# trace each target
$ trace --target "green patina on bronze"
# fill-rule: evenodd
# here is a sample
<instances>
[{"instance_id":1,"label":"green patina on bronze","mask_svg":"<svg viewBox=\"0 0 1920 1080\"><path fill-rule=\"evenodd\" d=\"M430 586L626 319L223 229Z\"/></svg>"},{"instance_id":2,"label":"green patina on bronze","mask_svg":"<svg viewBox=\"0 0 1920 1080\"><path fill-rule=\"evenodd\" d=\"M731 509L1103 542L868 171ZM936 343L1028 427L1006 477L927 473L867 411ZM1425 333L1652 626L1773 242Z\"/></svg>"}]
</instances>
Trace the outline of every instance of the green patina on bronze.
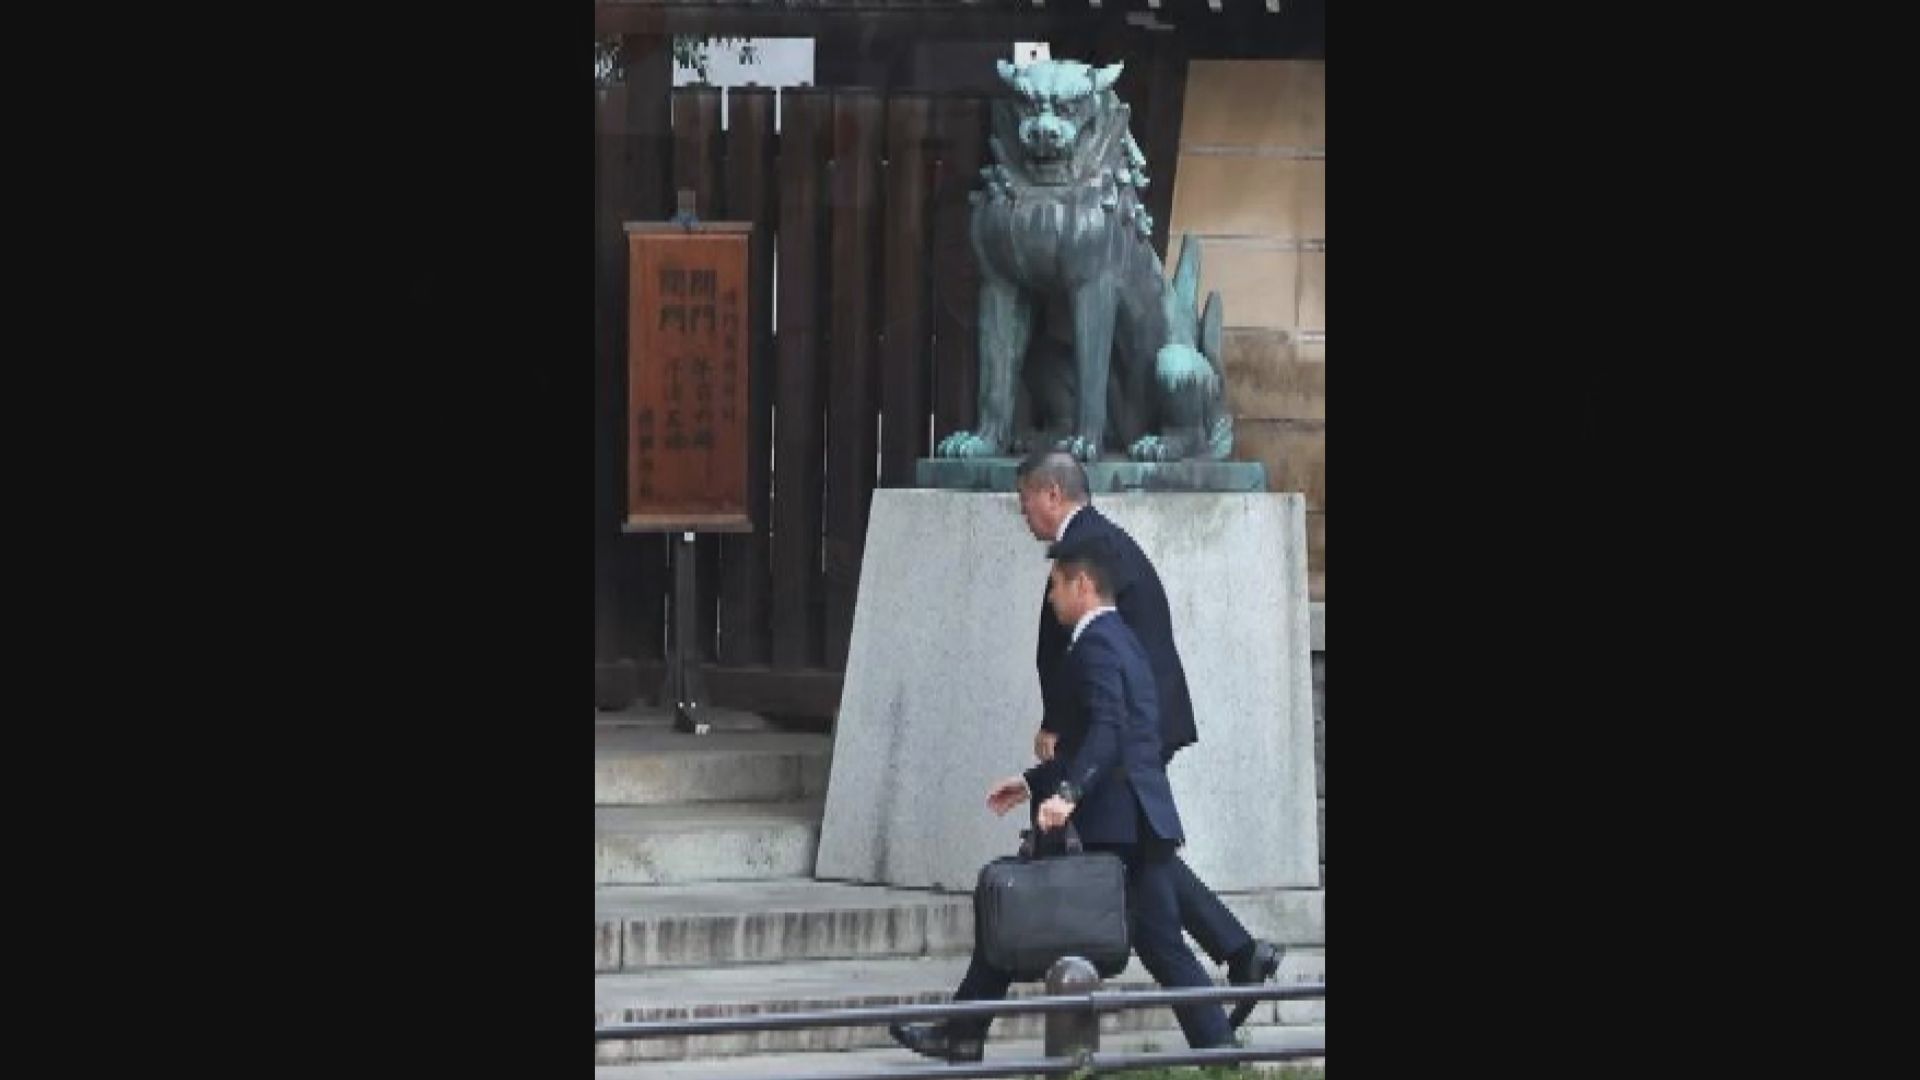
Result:
<instances>
[{"instance_id":1,"label":"green patina on bronze","mask_svg":"<svg viewBox=\"0 0 1920 1080\"><path fill-rule=\"evenodd\" d=\"M938 443L936 457L951 459L991 458L1042 445L1060 447L1089 463L1111 452L1143 463L1225 459L1232 450L1232 419L1223 406L1222 309L1217 291L1198 304L1199 247L1187 237L1171 283L1150 241L1152 222L1138 194L1149 184L1144 157L1128 128L1129 109L1112 90L1121 65L1095 69L1077 62L1045 61L1019 67L1001 62L999 72L1008 92L994 104L990 149L996 163L982 170L985 186L972 195L971 241L982 279L979 308L979 409L976 430L951 433Z\"/></svg>"},{"instance_id":2,"label":"green patina on bronze","mask_svg":"<svg viewBox=\"0 0 1920 1080\"><path fill-rule=\"evenodd\" d=\"M1099 461L1085 465L1090 488L1096 495L1136 491L1181 492L1266 492L1267 486L1266 469L1260 462L1190 460L1178 462ZM1018 458L1001 457L965 459L921 459L916 466L917 487L982 492L1015 492Z\"/></svg>"}]
</instances>

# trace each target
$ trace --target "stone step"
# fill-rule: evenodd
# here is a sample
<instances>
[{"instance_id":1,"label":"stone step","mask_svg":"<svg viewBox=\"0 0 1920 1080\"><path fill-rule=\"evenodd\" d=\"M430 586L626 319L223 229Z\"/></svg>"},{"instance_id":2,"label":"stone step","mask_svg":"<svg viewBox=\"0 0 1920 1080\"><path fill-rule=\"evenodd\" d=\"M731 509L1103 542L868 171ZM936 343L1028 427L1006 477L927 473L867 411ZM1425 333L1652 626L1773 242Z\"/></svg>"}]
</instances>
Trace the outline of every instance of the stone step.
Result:
<instances>
[{"instance_id":1,"label":"stone step","mask_svg":"<svg viewBox=\"0 0 1920 1080\"><path fill-rule=\"evenodd\" d=\"M812 874L823 806L816 800L776 803L743 802L595 808L595 885L652 885L793 878Z\"/></svg>"},{"instance_id":2,"label":"stone step","mask_svg":"<svg viewBox=\"0 0 1920 1080\"><path fill-rule=\"evenodd\" d=\"M595 972L638 971L656 968L967 953L973 942L971 894L805 880L783 880L712 885L610 886L595 890ZM1319 890L1274 890L1221 896L1252 934L1290 945L1324 945L1324 893Z\"/></svg>"},{"instance_id":3,"label":"stone step","mask_svg":"<svg viewBox=\"0 0 1920 1080\"><path fill-rule=\"evenodd\" d=\"M846 1051L755 1055L680 1061L652 1061L634 1064L595 1066L595 1080L782 1080L873 1071L877 1076L906 1067L937 1065L889 1043L889 1047ZM1324 1024L1283 1027L1247 1027L1245 1045L1255 1047L1323 1049L1326 1045ZM1140 1031L1103 1035L1099 1049L1105 1053L1177 1052L1186 1048L1178 1033ZM985 1061L1035 1060L1045 1056L1043 1039L996 1040ZM1262 1070L1309 1066L1324 1068L1324 1055L1282 1063L1256 1063L1251 1067ZM1132 1074L1116 1074L1120 1079Z\"/></svg>"},{"instance_id":4,"label":"stone step","mask_svg":"<svg viewBox=\"0 0 1920 1080\"><path fill-rule=\"evenodd\" d=\"M671 733L674 720L674 711L651 704L634 704L618 710L595 710L594 719L596 730L621 728L658 731ZM752 732L774 733L779 731L779 727L760 714L732 709L708 707L701 711L699 718L711 728L709 734ZM686 735L686 739L707 737Z\"/></svg>"},{"instance_id":5,"label":"stone step","mask_svg":"<svg viewBox=\"0 0 1920 1080\"><path fill-rule=\"evenodd\" d=\"M595 972L735 964L966 952L972 943L971 900L965 895L804 880L601 888L595 889Z\"/></svg>"},{"instance_id":6,"label":"stone step","mask_svg":"<svg viewBox=\"0 0 1920 1080\"><path fill-rule=\"evenodd\" d=\"M787 802L824 798L831 745L831 736L789 733L716 731L702 737L678 733L664 727L633 725L596 725L595 734L594 805L662 805L701 802Z\"/></svg>"},{"instance_id":7,"label":"stone step","mask_svg":"<svg viewBox=\"0 0 1920 1080\"><path fill-rule=\"evenodd\" d=\"M867 959L724 967L703 970L669 969L595 976L595 1025L673 1018L742 1016L767 1013L949 1001L967 965L966 956L940 956L917 959ZM892 1046L883 1024L596 1043L596 1065L847 1050ZM1326 1019L1323 999L1260 1003L1249 1018L1248 1027L1322 1025ZM1102 1019L1102 1032L1170 1031L1168 1048L1183 1045L1171 1010L1145 1007L1107 1014ZM1304 947L1288 950L1277 978L1282 982L1324 981L1325 948ZM994 1043L1043 1037L1042 1015L1003 1017L991 1029ZM1107 982L1110 987L1149 987L1154 984L1135 958L1121 975ZM1037 996L1045 989L1038 982L1015 985L1014 996Z\"/></svg>"}]
</instances>

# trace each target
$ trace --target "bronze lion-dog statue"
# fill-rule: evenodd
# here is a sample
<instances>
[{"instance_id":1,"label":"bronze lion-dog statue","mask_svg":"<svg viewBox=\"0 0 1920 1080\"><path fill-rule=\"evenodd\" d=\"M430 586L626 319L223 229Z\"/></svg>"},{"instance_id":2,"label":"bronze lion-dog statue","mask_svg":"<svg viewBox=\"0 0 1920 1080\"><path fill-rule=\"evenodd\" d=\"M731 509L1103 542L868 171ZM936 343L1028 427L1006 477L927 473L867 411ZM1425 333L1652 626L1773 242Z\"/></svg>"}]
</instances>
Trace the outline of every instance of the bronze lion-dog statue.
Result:
<instances>
[{"instance_id":1,"label":"bronze lion-dog statue","mask_svg":"<svg viewBox=\"0 0 1920 1080\"><path fill-rule=\"evenodd\" d=\"M1122 65L1094 68L1072 61L1041 61L1018 67L1002 61L998 72L1008 92L993 104L989 146L995 164L983 169L984 189L972 193L971 242L980 269L978 422L975 430L952 433L938 443L936 456L952 458L995 457L1045 444L1067 450L1087 462L1110 450L1146 462L1226 458L1232 449L1232 419L1224 410L1220 295L1210 292L1203 314L1195 312L1200 260L1196 243L1186 237L1172 282L1150 243L1152 222L1138 195L1148 184L1144 157L1128 128L1130 110L1112 90Z\"/></svg>"}]
</instances>

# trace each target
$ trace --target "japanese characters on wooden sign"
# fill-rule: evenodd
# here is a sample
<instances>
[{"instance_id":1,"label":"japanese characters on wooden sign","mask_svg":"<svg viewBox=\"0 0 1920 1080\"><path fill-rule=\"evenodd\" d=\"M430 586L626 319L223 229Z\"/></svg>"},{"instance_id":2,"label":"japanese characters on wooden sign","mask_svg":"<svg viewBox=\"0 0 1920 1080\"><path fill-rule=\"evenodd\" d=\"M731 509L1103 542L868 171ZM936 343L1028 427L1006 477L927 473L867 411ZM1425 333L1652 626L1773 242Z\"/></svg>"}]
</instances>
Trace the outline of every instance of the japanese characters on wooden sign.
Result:
<instances>
[{"instance_id":1,"label":"japanese characters on wooden sign","mask_svg":"<svg viewBox=\"0 0 1920 1080\"><path fill-rule=\"evenodd\" d=\"M753 528L748 505L748 269L749 223L628 223L629 289L628 531L750 532Z\"/></svg>"}]
</instances>

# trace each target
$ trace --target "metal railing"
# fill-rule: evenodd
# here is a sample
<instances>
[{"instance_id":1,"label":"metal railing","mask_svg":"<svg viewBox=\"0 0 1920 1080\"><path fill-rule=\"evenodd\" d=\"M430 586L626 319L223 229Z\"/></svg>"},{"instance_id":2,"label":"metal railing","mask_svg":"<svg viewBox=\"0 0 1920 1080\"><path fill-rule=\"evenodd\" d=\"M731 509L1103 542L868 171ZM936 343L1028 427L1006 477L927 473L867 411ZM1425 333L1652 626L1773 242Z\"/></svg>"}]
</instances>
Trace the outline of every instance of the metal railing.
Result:
<instances>
[{"instance_id":1,"label":"metal railing","mask_svg":"<svg viewBox=\"0 0 1920 1080\"><path fill-rule=\"evenodd\" d=\"M1056 961L1046 978L1048 994L1031 998L913 1005L860 1007L709 1018L642 1021L595 1027L595 1043L657 1038L962 1019L1036 1013L1045 1014L1044 1058L910 1067L825 1074L809 1072L804 1080L960 1080L1114 1072L1153 1067L1232 1064L1323 1057L1325 1046L1221 1048L1183 1052L1099 1053L1099 1014L1123 1010L1189 1004L1325 998L1325 983L1115 991L1105 990L1091 964L1076 956ZM761 1080L782 1080L773 1074Z\"/></svg>"}]
</instances>

